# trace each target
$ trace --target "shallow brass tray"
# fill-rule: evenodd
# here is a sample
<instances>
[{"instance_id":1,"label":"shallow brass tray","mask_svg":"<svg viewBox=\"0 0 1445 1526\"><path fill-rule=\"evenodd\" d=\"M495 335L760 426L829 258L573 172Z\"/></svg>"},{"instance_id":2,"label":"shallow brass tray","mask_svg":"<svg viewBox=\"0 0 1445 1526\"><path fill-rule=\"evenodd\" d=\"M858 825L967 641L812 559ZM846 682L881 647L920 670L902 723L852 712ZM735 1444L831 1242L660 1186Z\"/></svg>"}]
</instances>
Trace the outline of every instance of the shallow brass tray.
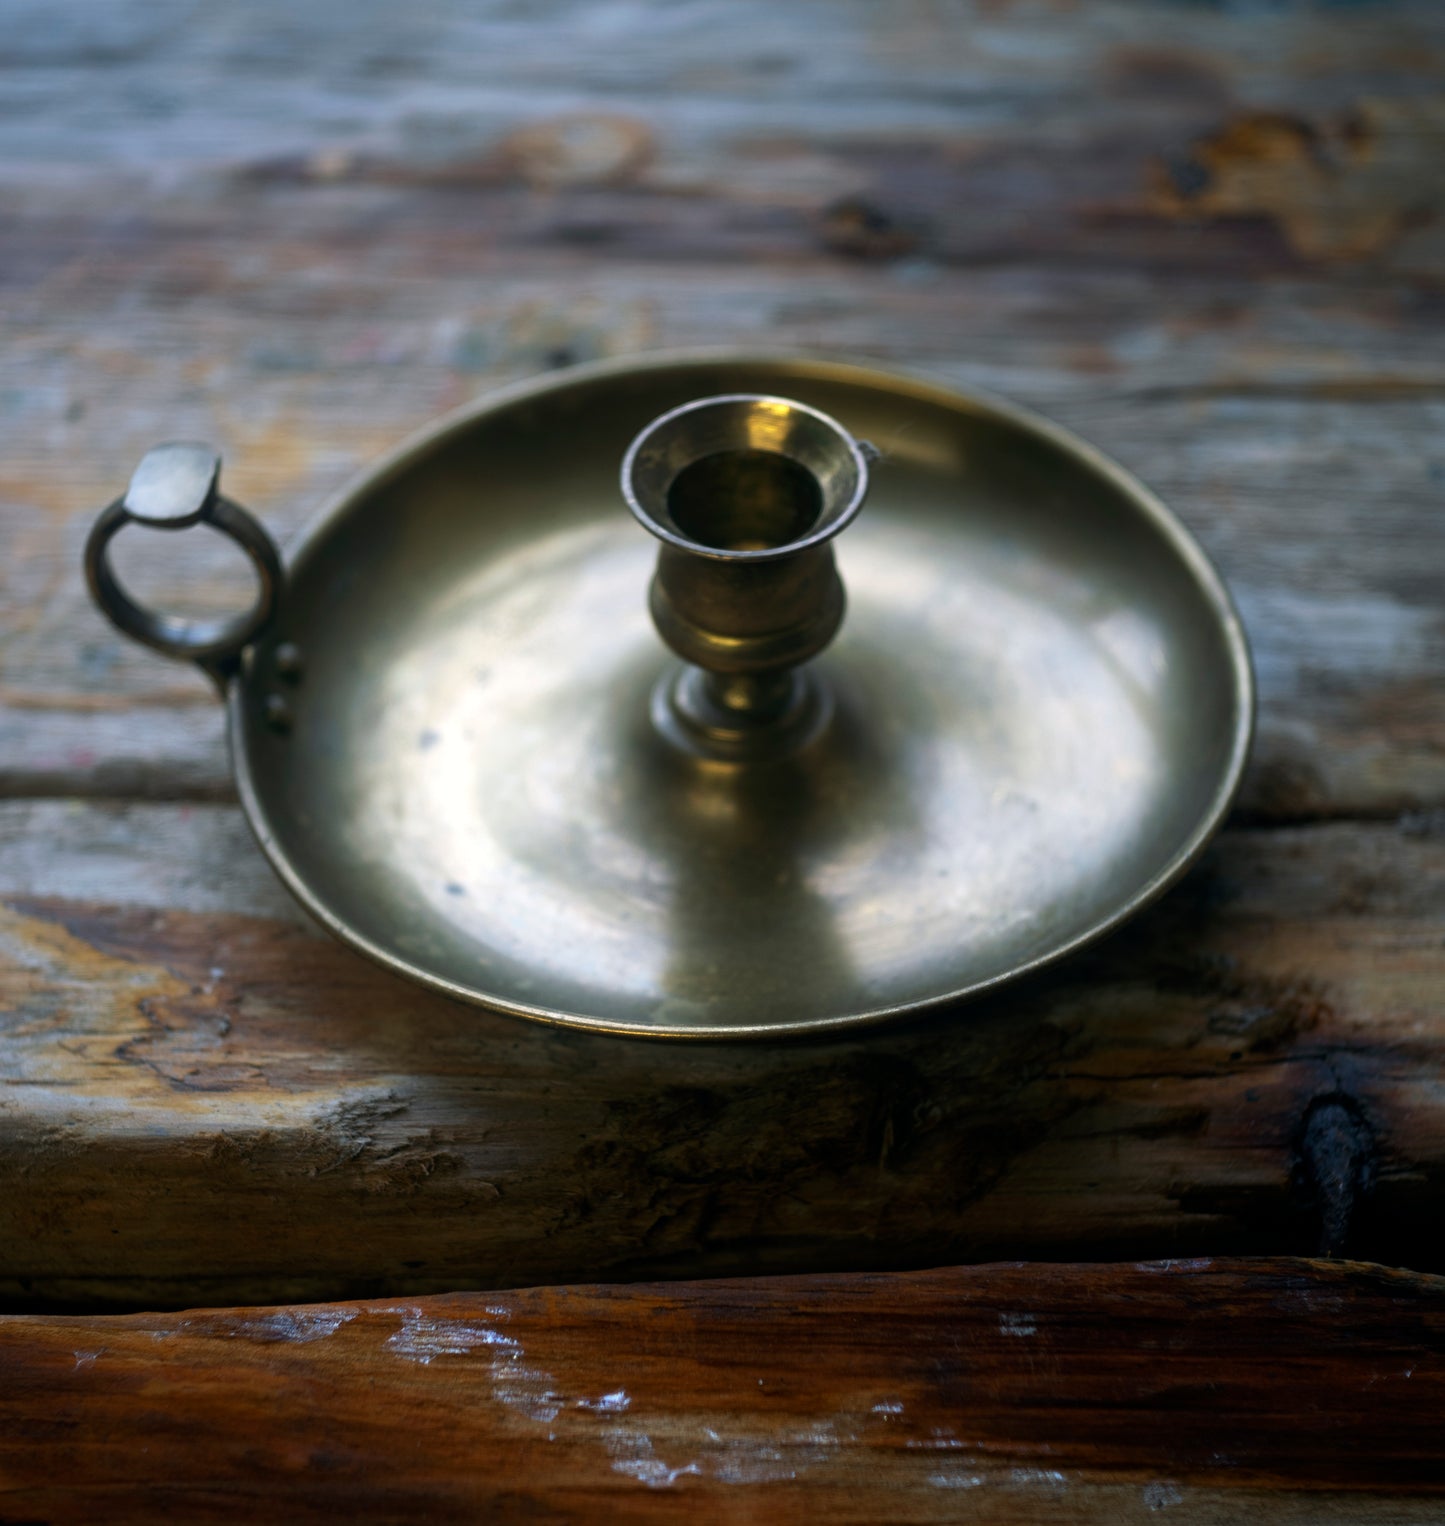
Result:
<instances>
[{"instance_id":1,"label":"shallow brass tray","mask_svg":"<svg viewBox=\"0 0 1445 1526\"><path fill-rule=\"evenodd\" d=\"M332 932L393 970L467 1001L577 1028L671 1037L755 1037L865 1025L978 993L1070 952L1120 922L1177 879L1221 822L1239 781L1252 729L1252 682L1245 636L1225 589L1194 540L1144 486L1069 433L1003 402L887 372L799 357L689 354L586 366L487 397L405 444L333 502L295 550L274 610L267 610L242 663L210 662L224 683L240 797L262 847L298 900ZM657 415L697 397L741 391L784 395L824 411L879 451L867 505L836 546L849 609L840 636L818 661L836 707L826 732L788 761L743 766L685 756L656 733L648 698L671 659L650 624L645 596L656 548L623 506L617 474L629 441ZM165 632L132 630L165 648Z\"/></svg>"}]
</instances>

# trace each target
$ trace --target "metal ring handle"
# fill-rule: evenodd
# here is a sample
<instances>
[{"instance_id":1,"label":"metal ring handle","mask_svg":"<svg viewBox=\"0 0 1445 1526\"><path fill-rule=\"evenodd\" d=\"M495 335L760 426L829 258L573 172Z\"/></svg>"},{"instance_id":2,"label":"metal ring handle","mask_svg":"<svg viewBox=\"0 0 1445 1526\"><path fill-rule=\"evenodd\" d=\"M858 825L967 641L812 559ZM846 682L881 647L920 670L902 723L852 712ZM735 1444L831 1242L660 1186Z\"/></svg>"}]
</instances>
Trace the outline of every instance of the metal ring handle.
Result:
<instances>
[{"instance_id":1,"label":"metal ring handle","mask_svg":"<svg viewBox=\"0 0 1445 1526\"><path fill-rule=\"evenodd\" d=\"M87 539L84 556L87 579L94 601L119 630L167 656L192 660L219 680L235 670L242 652L276 615L284 576L280 555L267 532L248 512L219 493L220 457L206 446L169 443L146 453L125 494L102 511ZM192 619L166 614L140 606L122 587L110 563L109 544L117 533L131 523L172 531L203 522L214 526L235 541L247 555L259 578L259 592L251 608L237 616Z\"/></svg>"}]
</instances>

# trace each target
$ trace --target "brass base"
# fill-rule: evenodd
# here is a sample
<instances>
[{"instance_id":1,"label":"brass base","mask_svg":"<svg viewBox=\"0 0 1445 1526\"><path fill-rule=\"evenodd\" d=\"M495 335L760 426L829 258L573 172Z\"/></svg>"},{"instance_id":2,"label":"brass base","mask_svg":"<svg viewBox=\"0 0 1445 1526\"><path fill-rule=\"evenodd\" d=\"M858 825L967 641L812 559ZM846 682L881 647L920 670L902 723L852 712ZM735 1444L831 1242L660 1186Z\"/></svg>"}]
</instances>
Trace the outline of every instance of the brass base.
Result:
<instances>
[{"instance_id":1,"label":"brass base","mask_svg":"<svg viewBox=\"0 0 1445 1526\"><path fill-rule=\"evenodd\" d=\"M295 556L280 617L230 691L241 794L265 849L300 899L332 930L395 969L467 1000L578 1027L686 1037L763 1036L873 1022L993 986L1078 946L1136 909L1182 871L1220 821L1240 776L1251 727L1251 680L1243 635L1223 588L1192 540L1143 487L1067 434L1004 405L892 375L813 360L698 356L586 367L487 400L402 449L332 507ZM651 627L646 598L656 547L621 505L616 479L629 439L661 412L709 393L777 393L819 407L882 450L867 507L835 548L850 607L841 635L778 701L797 722L791 751L757 763L721 692L678 667ZM267 723L284 691L290 729Z\"/></svg>"},{"instance_id":2,"label":"brass base","mask_svg":"<svg viewBox=\"0 0 1445 1526\"><path fill-rule=\"evenodd\" d=\"M756 764L789 758L813 743L826 729L834 711L830 687L812 669L788 670L770 683L766 702L733 703L717 676L685 663L664 674L653 689L651 715L658 733L686 754L705 760Z\"/></svg>"}]
</instances>

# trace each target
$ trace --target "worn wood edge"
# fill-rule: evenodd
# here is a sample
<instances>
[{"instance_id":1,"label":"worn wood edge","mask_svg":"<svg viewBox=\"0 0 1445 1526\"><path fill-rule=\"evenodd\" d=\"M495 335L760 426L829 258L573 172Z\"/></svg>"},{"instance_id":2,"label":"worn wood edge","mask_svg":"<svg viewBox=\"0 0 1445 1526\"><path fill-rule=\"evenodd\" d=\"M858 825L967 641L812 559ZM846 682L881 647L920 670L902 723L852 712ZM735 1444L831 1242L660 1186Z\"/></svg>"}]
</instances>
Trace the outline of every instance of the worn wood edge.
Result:
<instances>
[{"instance_id":1,"label":"worn wood edge","mask_svg":"<svg viewBox=\"0 0 1445 1526\"><path fill-rule=\"evenodd\" d=\"M845 1520L1113 1521L1243 1519L1412 1522L1438 1519L1445 1467L1438 1417L1445 1396L1445 1280L1361 1263L1280 1259L1089 1265L995 1265L911 1273L523 1290L482 1295L103 1317L5 1317L0 1326L0 1510L10 1520L275 1519L442 1520L543 1518Z\"/></svg>"},{"instance_id":2,"label":"worn wood edge","mask_svg":"<svg viewBox=\"0 0 1445 1526\"><path fill-rule=\"evenodd\" d=\"M853 1040L761 1046L664 1046L567 1033L479 1012L415 990L304 926L225 807L105 806L0 806L0 1023L0 1298L13 1307L262 1302L592 1279L915 1266L1009 1255L1058 1258L1341 1251L1425 1267L1445 1265L1439 1194L1445 1175L1445 941L1445 834L1357 824L1226 834L1185 884L1116 937L1043 977L950 1015Z\"/></svg>"}]
</instances>

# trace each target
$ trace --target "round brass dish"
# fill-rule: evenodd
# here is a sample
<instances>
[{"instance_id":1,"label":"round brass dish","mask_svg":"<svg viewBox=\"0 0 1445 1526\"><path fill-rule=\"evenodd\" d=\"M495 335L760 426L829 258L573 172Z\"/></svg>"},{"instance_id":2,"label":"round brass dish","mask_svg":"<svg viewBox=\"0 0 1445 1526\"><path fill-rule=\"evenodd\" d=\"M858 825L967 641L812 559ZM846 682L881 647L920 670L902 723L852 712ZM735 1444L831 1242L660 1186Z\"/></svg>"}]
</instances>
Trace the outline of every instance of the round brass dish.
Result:
<instances>
[{"instance_id":1,"label":"round brass dish","mask_svg":"<svg viewBox=\"0 0 1445 1526\"><path fill-rule=\"evenodd\" d=\"M225 686L240 795L263 848L297 898L332 931L389 967L464 1000L574 1027L673 1037L760 1037L868 1024L984 990L1077 948L1139 908L1182 872L1220 823L1241 775L1253 719L1246 639L1223 586L1192 538L1144 487L1068 433L1005 404L890 373L810 359L699 354L582 367L487 398L406 444L334 502L292 555L277 613L239 663L211 665ZM650 622L646 594L659 548L623 505L618 473L630 442L656 418L695 399L738 393L793 398L877 449L866 506L833 545L847 600L847 619L813 668L829 693L829 719L801 748L761 759L702 756L675 744L654 721L656 692L675 663Z\"/></svg>"}]
</instances>

